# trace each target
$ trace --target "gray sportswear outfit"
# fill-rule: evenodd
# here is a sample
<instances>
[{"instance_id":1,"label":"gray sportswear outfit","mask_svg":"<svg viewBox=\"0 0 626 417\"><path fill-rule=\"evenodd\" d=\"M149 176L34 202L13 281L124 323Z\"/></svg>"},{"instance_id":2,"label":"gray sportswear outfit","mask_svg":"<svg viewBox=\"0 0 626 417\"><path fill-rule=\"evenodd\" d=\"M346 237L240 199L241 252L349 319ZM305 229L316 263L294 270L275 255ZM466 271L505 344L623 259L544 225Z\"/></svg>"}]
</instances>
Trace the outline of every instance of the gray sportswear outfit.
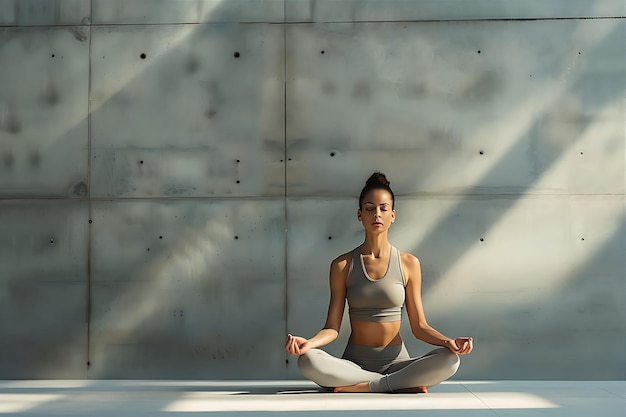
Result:
<instances>
[{"instance_id":1,"label":"gray sportswear outfit","mask_svg":"<svg viewBox=\"0 0 626 417\"><path fill-rule=\"evenodd\" d=\"M334 357L320 349L312 349L298 358L298 366L302 374L322 387L332 387L353 385L363 382L369 382L371 392L392 392L398 390L422 386L429 387L436 385L454 375L459 365L459 357L446 348L437 348L418 358L411 358L403 344L378 347L348 344L341 359ZM399 251L392 245L389 263L386 274L378 280L371 279L367 274L359 247L354 250L346 284L349 309L351 320L374 322L395 322L401 320L401 310L405 297L405 282L402 270Z\"/></svg>"}]
</instances>

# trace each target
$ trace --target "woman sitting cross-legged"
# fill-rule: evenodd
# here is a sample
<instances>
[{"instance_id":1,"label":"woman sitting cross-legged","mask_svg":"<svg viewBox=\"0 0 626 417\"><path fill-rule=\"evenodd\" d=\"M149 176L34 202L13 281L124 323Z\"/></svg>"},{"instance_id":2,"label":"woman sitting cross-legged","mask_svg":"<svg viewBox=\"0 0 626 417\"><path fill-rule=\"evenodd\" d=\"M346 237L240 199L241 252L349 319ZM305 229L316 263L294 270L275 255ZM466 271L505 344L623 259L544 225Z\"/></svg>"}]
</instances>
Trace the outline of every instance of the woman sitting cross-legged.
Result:
<instances>
[{"instance_id":1,"label":"woman sitting cross-legged","mask_svg":"<svg viewBox=\"0 0 626 417\"><path fill-rule=\"evenodd\" d=\"M424 314L421 297L421 273L419 260L413 255L399 251L388 240L388 230L395 220L394 195L384 174L374 173L368 180L360 195L357 217L365 229L365 240L360 246L332 261L330 269L330 300L325 327L310 339L289 335L285 347L290 354L299 355L298 366L302 374L322 387L333 388L334 392L408 392L427 393L427 388L438 384L454 375L459 365L459 355L471 353L473 346L472 337L448 338L429 325ZM405 304L413 335L418 339L435 346L442 346L420 357L410 358L400 334L401 310ZM337 339L346 300L349 306L351 334L342 358L335 358L319 348Z\"/></svg>"}]
</instances>

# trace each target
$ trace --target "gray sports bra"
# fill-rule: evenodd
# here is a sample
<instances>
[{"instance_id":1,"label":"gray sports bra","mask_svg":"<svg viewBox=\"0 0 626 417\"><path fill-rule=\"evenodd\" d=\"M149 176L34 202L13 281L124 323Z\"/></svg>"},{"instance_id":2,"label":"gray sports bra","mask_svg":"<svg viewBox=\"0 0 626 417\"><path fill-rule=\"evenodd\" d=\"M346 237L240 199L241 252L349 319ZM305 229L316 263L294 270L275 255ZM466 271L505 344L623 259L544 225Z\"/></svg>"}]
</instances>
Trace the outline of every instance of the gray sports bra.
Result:
<instances>
[{"instance_id":1,"label":"gray sports bra","mask_svg":"<svg viewBox=\"0 0 626 417\"><path fill-rule=\"evenodd\" d=\"M383 277L377 280L371 279L367 274L361 254L361 247L359 246L352 253L352 258L346 284L347 292L346 296L349 307L350 320L370 322L390 322L401 321L401 311L405 298L405 283L398 249L392 246L387 271Z\"/></svg>"}]
</instances>

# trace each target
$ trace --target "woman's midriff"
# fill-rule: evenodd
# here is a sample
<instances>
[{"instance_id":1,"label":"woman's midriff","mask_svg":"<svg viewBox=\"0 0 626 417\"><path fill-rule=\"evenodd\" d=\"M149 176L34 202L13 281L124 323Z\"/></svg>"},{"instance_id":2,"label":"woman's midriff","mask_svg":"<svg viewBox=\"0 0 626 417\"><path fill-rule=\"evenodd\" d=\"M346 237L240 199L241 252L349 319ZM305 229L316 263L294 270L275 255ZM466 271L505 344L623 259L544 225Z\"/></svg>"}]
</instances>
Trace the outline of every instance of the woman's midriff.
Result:
<instances>
[{"instance_id":1,"label":"woman's midriff","mask_svg":"<svg viewBox=\"0 0 626 417\"><path fill-rule=\"evenodd\" d=\"M369 346L381 346L398 345L402 343L402 339L399 332L400 330L401 322L375 322L351 321L351 334L348 343Z\"/></svg>"}]
</instances>

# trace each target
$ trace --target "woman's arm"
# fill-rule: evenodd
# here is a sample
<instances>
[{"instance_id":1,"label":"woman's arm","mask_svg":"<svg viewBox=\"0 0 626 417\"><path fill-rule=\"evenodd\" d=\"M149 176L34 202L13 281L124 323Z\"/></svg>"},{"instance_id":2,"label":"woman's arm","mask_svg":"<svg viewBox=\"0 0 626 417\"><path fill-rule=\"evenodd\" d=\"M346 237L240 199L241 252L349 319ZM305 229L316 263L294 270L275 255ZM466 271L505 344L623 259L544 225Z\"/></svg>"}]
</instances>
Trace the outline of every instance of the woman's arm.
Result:
<instances>
[{"instance_id":1,"label":"woman's arm","mask_svg":"<svg viewBox=\"0 0 626 417\"><path fill-rule=\"evenodd\" d=\"M301 355L313 348L317 348L329 344L337 338L342 321L346 297L346 281L349 265L349 257L345 254L332 261L330 268L330 299L326 322L323 329L318 332L310 339L289 335L285 347L288 352L294 355Z\"/></svg>"},{"instance_id":2,"label":"woman's arm","mask_svg":"<svg viewBox=\"0 0 626 417\"><path fill-rule=\"evenodd\" d=\"M416 338L430 344L438 346L445 346L455 353L460 354L470 353L473 347L472 338L462 337L454 339L447 337L429 325L426 319L423 307L421 293L421 268L419 260L415 256L402 252L401 257L404 274L407 281L406 286L406 298L405 302L412 332Z\"/></svg>"}]
</instances>

